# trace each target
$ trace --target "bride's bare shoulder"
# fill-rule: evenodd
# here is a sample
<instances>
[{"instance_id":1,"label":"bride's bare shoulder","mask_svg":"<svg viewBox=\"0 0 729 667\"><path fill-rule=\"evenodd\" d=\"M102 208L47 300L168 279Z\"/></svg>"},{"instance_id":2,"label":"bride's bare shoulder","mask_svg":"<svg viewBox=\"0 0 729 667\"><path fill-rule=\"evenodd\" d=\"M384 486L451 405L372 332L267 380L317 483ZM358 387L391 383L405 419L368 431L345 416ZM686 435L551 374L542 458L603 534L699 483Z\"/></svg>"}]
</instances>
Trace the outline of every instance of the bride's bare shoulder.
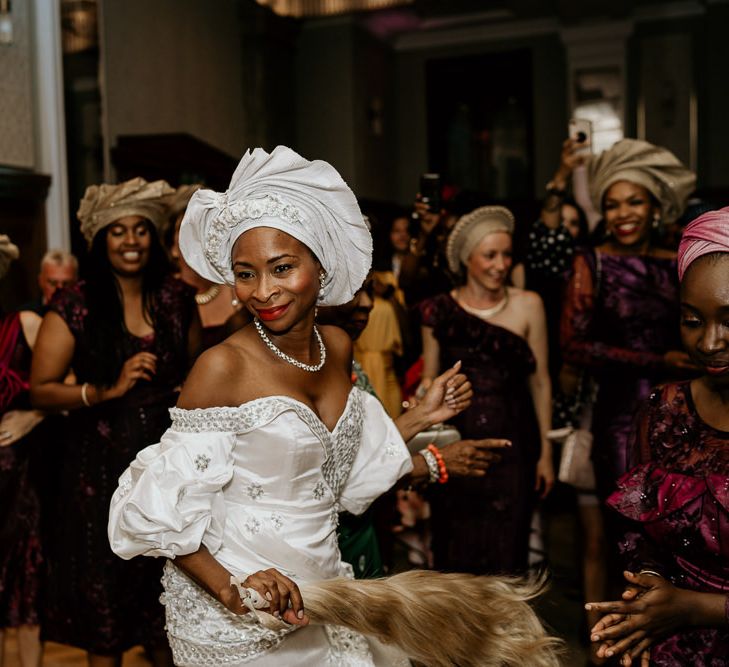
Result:
<instances>
[{"instance_id":1,"label":"bride's bare shoulder","mask_svg":"<svg viewBox=\"0 0 729 667\"><path fill-rule=\"evenodd\" d=\"M247 335L242 332L238 332L232 336L202 353L187 376L176 407L186 409L231 406L238 406L242 402L240 393L241 379L246 377L251 369L251 358L246 349L245 343Z\"/></svg>"}]
</instances>

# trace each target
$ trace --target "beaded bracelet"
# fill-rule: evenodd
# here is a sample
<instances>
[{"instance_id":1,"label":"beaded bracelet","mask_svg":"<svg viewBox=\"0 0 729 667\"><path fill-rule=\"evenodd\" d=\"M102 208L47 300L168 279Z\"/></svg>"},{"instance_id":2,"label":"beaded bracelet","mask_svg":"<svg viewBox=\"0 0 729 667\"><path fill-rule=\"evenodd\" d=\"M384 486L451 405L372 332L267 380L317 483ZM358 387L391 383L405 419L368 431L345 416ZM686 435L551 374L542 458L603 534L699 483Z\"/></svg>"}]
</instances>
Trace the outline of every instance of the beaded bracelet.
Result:
<instances>
[{"instance_id":1,"label":"beaded bracelet","mask_svg":"<svg viewBox=\"0 0 729 667\"><path fill-rule=\"evenodd\" d=\"M439 483L443 484L447 482L449 478L446 465L441 453L434 443L430 443L427 448L432 454L435 458L437 462L439 472L438 481Z\"/></svg>"},{"instance_id":2,"label":"beaded bracelet","mask_svg":"<svg viewBox=\"0 0 729 667\"><path fill-rule=\"evenodd\" d=\"M429 482L432 483L439 481L440 473L438 462L434 454L427 447L417 452L425 459L429 473Z\"/></svg>"}]
</instances>

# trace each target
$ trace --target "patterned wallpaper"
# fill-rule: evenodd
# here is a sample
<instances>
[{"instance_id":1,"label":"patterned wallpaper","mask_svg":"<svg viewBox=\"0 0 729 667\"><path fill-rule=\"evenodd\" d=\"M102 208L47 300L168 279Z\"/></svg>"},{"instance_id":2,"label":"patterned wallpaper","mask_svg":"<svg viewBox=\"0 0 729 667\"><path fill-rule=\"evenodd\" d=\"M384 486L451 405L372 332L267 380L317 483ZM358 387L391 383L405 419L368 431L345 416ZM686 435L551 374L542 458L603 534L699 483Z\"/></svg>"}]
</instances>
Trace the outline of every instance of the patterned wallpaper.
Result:
<instances>
[{"instance_id":1,"label":"patterned wallpaper","mask_svg":"<svg viewBox=\"0 0 729 667\"><path fill-rule=\"evenodd\" d=\"M14 29L14 42L10 45L0 45L0 164L13 166L33 168L35 160L33 138L33 76L31 54L30 0L13 0L12 5L12 14Z\"/></svg>"}]
</instances>

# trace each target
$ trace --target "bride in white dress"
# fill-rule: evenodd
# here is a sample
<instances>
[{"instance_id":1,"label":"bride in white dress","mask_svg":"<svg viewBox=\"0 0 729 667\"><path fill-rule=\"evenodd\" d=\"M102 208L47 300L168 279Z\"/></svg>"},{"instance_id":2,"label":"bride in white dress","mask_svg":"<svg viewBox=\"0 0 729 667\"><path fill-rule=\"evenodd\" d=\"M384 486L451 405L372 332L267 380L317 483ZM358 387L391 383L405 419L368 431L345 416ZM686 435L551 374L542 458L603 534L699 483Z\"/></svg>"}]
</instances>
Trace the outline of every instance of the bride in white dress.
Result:
<instances>
[{"instance_id":1,"label":"bride in white dress","mask_svg":"<svg viewBox=\"0 0 729 667\"><path fill-rule=\"evenodd\" d=\"M349 302L369 271L372 242L353 193L330 165L319 161L309 162L283 146L269 154L260 149L244 156L225 194L202 190L193 196L180 229L180 247L189 266L213 282L234 284L237 297L256 320L201 356L188 377L176 408L171 410L172 424L160 442L143 450L121 477L110 510L109 537L112 548L123 559L141 555L168 557L163 579L168 635L177 666L217 665L374 667L410 664L401 651L338 625L310 625L299 585L352 575L350 567L341 561L336 532L339 511L358 514L412 468L411 457L397 429L378 400L350 384L352 345L347 333L335 327L315 327L315 306ZM268 601L268 611L284 621L277 630L266 629L245 605L230 575ZM549 650L549 641L534 635L532 646Z\"/></svg>"}]
</instances>

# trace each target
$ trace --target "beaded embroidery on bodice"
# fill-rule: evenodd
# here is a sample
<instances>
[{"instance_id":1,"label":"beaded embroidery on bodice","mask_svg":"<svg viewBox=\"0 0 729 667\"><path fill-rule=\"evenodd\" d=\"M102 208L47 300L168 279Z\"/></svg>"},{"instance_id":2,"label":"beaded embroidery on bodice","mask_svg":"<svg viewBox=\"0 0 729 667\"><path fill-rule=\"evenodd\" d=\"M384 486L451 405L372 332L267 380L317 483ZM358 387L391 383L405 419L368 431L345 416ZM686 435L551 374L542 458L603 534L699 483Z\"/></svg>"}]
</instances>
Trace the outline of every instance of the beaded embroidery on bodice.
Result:
<instances>
[{"instance_id":1,"label":"beaded embroidery on bodice","mask_svg":"<svg viewBox=\"0 0 729 667\"><path fill-rule=\"evenodd\" d=\"M323 476L336 500L349 476L361 442L363 423L363 411L362 396L359 390L352 389L342 414L331 432L311 408L300 401L286 396L271 396L253 400L238 407L223 407L187 410L178 408L171 408L170 413L172 420L171 431L200 433L219 431L240 434L255 430L269 423L285 411L293 410L321 442L325 452L325 458L321 468Z\"/></svg>"}]
</instances>

